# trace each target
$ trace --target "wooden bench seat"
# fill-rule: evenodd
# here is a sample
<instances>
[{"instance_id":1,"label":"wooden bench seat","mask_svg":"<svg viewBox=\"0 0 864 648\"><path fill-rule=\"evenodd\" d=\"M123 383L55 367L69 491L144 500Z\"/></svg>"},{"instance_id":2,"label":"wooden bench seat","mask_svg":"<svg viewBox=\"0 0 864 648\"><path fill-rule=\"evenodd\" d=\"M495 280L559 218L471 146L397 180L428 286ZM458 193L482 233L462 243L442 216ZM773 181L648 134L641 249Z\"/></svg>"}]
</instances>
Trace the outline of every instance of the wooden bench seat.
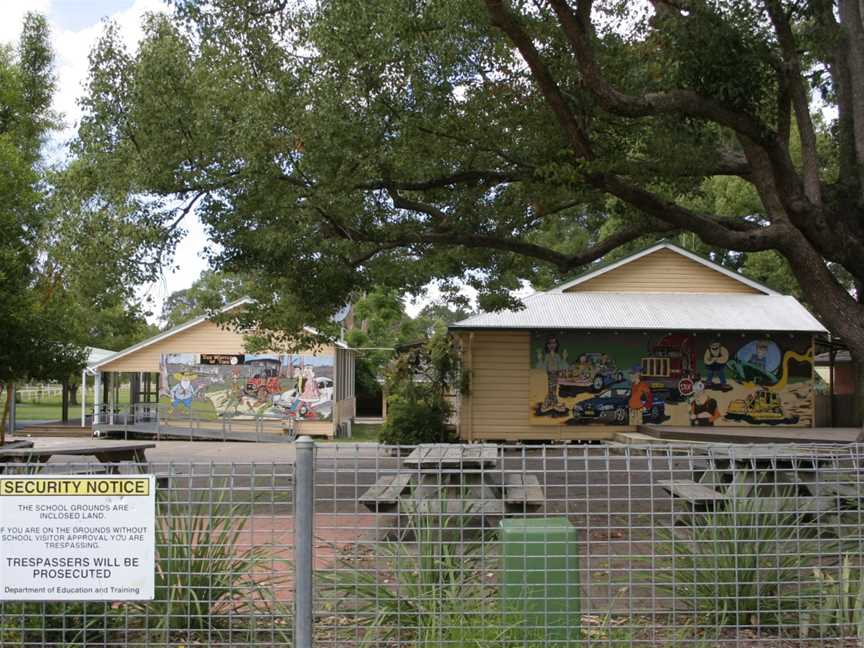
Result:
<instances>
[{"instance_id":1,"label":"wooden bench seat","mask_svg":"<svg viewBox=\"0 0 864 648\"><path fill-rule=\"evenodd\" d=\"M400 497L408 486L414 473L399 473L395 474L382 475L375 484L366 491L359 499L361 504L374 511L389 511L397 508Z\"/></svg>"},{"instance_id":2,"label":"wooden bench seat","mask_svg":"<svg viewBox=\"0 0 864 648\"><path fill-rule=\"evenodd\" d=\"M519 473L504 473L503 478L503 499L507 505L516 505L536 507L542 506L544 502L544 492L536 475Z\"/></svg>"},{"instance_id":3,"label":"wooden bench seat","mask_svg":"<svg viewBox=\"0 0 864 648\"><path fill-rule=\"evenodd\" d=\"M714 502L728 499L727 495L706 486L690 480L658 480L656 483L669 493L678 498L684 499L694 505L710 502Z\"/></svg>"}]
</instances>

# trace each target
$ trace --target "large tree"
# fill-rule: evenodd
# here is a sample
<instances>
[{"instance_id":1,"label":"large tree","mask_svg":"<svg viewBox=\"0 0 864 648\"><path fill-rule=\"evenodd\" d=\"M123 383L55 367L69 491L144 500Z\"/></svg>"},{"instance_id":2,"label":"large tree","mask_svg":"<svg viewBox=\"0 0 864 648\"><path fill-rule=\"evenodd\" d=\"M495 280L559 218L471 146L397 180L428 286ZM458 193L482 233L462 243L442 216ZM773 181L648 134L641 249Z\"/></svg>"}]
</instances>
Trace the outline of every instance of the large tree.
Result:
<instances>
[{"instance_id":1,"label":"large tree","mask_svg":"<svg viewBox=\"0 0 864 648\"><path fill-rule=\"evenodd\" d=\"M50 107L54 82L47 24L43 17L29 13L24 20L21 37L17 48L0 45L0 324L3 340L0 346L0 384L5 392L0 421L0 444L4 442L6 418L11 401L11 387L14 382L29 379L57 379L79 368L85 360L83 350L69 335L69 298L57 269L44 254L45 225L50 219L47 203L47 183L42 151L45 140L57 121Z\"/></svg>"},{"instance_id":2,"label":"large tree","mask_svg":"<svg viewBox=\"0 0 864 648\"><path fill-rule=\"evenodd\" d=\"M826 324L864 359L864 257L864 25L860 0L673 0L645 3L616 0L431 0L413 2L330 0L306 3L212 0L177 1L172 17L150 17L139 51L130 54L110 26L91 56L91 74L81 130L81 157L112 190L149 198L139 202L140 222L164 235L175 234L184 214L196 209L218 244L213 261L222 269L255 273L260 320L286 326L326 319L352 292L382 285L420 292L431 279L458 290L458 278L481 290L481 306L499 306L522 279L549 283L625 246L687 231L711 249L759 255L750 268L770 277L773 264L788 261L802 294ZM752 208L724 212L704 198L707 185L722 177L746 184L754 197Z\"/></svg>"}]
</instances>

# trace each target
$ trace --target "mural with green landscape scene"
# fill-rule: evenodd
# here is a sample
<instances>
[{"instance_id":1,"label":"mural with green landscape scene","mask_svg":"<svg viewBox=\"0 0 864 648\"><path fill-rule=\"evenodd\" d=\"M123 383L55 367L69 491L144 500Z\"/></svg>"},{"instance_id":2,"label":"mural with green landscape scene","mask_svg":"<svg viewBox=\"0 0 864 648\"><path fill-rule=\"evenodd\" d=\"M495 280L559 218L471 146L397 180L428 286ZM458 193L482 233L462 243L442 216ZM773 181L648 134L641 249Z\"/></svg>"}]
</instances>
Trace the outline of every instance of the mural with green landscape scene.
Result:
<instances>
[{"instance_id":1,"label":"mural with green landscape scene","mask_svg":"<svg viewBox=\"0 0 864 648\"><path fill-rule=\"evenodd\" d=\"M626 332L532 331L530 340L529 393L531 425L637 425L643 423L694 426L788 425L811 426L814 406L813 341L809 335L745 333Z\"/></svg>"},{"instance_id":2,"label":"mural with green landscape scene","mask_svg":"<svg viewBox=\"0 0 864 648\"><path fill-rule=\"evenodd\" d=\"M213 354L175 353L162 355L160 362L161 386L160 401L169 413L176 416L190 415L194 417L213 420L223 417L245 419L258 417L312 421L332 421L334 381L334 358L330 356L259 354Z\"/></svg>"}]
</instances>

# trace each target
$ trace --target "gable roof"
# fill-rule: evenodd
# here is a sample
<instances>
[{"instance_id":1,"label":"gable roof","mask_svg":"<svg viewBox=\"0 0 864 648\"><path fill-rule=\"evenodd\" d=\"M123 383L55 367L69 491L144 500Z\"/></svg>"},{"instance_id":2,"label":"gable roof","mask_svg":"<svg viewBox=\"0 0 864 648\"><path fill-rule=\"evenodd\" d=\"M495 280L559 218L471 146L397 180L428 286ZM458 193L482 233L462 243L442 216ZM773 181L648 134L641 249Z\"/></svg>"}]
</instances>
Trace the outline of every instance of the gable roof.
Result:
<instances>
[{"instance_id":1,"label":"gable roof","mask_svg":"<svg viewBox=\"0 0 864 648\"><path fill-rule=\"evenodd\" d=\"M777 292L760 283L748 278L737 272L728 269L712 261L668 241L663 240L623 258L603 264L580 275L573 279L553 288L546 292L553 293L565 292L573 287L608 273L656 252L663 250L667 250L680 255L713 271L717 272L765 295L780 295Z\"/></svg>"},{"instance_id":2,"label":"gable roof","mask_svg":"<svg viewBox=\"0 0 864 648\"><path fill-rule=\"evenodd\" d=\"M87 370L93 372L100 367L115 361L121 358L192 328L212 319L213 314L204 314L168 330L162 332L152 337L137 343L117 352L113 352L93 363L88 365ZM214 314L218 316L244 306L254 303L254 300L248 297L244 297L224 306ZM315 329L307 326L303 330L313 335L321 334ZM347 345L340 341L332 341L335 346L347 349Z\"/></svg>"}]
</instances>

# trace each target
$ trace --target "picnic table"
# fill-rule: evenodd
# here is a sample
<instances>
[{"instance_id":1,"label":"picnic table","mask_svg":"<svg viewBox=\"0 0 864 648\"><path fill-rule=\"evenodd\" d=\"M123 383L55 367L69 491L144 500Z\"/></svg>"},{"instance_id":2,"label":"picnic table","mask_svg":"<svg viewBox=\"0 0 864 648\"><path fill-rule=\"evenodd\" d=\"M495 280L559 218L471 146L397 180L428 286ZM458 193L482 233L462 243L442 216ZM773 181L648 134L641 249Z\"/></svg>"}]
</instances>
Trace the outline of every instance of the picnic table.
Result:
<instances>
[{"instance_id":1,"label":"picnic table","mask_svg":"<svg viewBox=\"0 0 864 648\"><path fill-rule=\"evenodd\" d=\"M140 472L146 472L146 450L155 447L155 443L149 442L121 441L76 441L56 439L42 439L35 443L31 442L27 446L6 447L0 448L0 472L4 471L4 464L23 463L40 465L46 462L54 456L95 456L99 462L105 464L109 473L119 474L119 463L132 462Z\"/></svg>"},{"instance_id":2,"label":"picnic table","mask_svg":"<svg viewBox=\"0 0 864 648\"><path fill-rule=\"evenodd\" d=\"M403 460L402 465L396 472L382 475L360 498L360 503L375 512L442 513L468 517L502 516L508 513L523 512L540 508L544 501L543 490L536 475L504 470L499 450L495 445L483 444L460 445L454 444L422 444L416 448Z\"/></svg>"},{"instance_id":3,"label":"picnic table","mask_svg":"<svg viewBox=\"0 0 864 648\"><path fill-rule=\"evenodd\" d=\"M844 461L843 453L834 448L786 445L759 445L747 446L725 444L708 446L700 466L694 466L692 479L657 480L657 484L678 500L687 503L691 513L711 510L727 505L734 497L759 497L765 500L775 499L780 506L783 498L797 497L796 510L816 515L839 515L845 510L857 510L864 498L864 478L852 461Z\"/></svg>"}]
</instances>

